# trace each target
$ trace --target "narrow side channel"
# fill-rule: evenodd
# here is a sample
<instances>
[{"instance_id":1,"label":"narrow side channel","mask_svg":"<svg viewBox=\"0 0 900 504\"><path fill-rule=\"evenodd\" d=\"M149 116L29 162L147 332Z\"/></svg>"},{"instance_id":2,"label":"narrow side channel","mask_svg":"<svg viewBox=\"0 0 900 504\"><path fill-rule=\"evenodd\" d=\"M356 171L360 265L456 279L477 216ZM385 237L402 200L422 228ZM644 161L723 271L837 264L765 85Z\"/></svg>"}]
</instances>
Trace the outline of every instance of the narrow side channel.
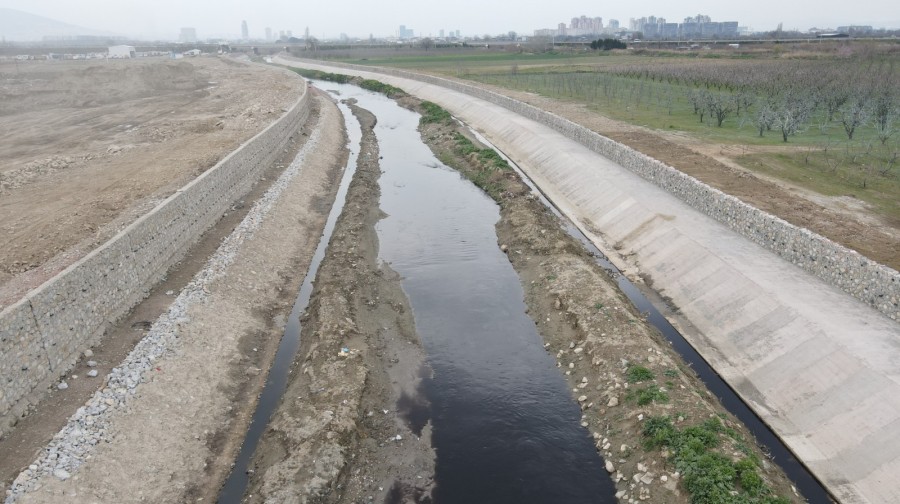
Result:
<instances>
[{"instance_id":1,"label":"narrow side channel","mask_svg":"<svg viewBox=\"0 0 900 504\"><path fill-rule=\"evenodd\" d=\"M231 472L220 492L217 502L224 504L241 502L249 481L247 470L252 457L273 413L277 407L286 388L290 369L300 344L300 318L308 306L317 272L324 257L337 220L343 209L346 199L347 191L356 169L359 143L362 135L358 122L346 107L340 107L346 126L350 149L350 155L333 204L325 224L324 230L296 299L294 303L272 366L239 453Z\"/></svg>"}]
</instances>

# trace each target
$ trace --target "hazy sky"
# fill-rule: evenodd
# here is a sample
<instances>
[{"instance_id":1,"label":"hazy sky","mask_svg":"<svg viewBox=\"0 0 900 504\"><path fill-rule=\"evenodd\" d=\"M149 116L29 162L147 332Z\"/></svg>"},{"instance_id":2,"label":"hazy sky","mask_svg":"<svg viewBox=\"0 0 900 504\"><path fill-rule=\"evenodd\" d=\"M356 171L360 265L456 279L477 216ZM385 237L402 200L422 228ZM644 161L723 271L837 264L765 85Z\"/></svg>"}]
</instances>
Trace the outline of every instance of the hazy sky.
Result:
<instances>
[{"instance_id":1,"label":"hazy sky","mask_svg":"<svg viewBox=\"0 0 900 504\"><path fill-rule=\"evenodd\" d=\"M900 11L895 0L793 0L747 0L743 1L699 0L676 2L660 0L640 0L605 2L582 0L508 1L462 0L327 0L321 1L277 0L0 0L0 7L11 8L90 28L148 38L177 38L180 27L195 27L200 38L211 36L240 35L241 20L247 20L251 37L263 38L266 26L276 30L292 30L296 37L309 27L311 35L321 38L337 37L341 32L358 37L395 35L400 24L413 29L416 35L438 35L439 30L461 30L463 35L497 34L512 31L530 35L534 29L555 27L557 23L582 15L617 19L626 27L629 18L653 15L664 17L671 22L681 22L684 17L700 13L710 15L714 21L735 21L758 30L772 30L782 21L785 29L805 30L811 27L833 27L852 24L869 24L879 27L900 27Z\"/></svg>"}]
</instances>

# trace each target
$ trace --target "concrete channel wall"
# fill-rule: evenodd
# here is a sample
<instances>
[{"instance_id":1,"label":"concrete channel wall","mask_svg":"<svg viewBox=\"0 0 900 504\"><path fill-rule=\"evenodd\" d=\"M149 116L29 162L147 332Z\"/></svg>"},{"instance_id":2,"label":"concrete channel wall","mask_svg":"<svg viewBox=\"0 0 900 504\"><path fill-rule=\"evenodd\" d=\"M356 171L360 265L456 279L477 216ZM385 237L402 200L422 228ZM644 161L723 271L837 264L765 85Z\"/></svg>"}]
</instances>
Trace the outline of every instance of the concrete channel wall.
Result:
<instances>
[{"instance_id":1,"label":"concrete channel wall","mask_svg":"<svg viewBox=\"0 0 900 504\"><path fill-rule=\"evenodd\" d=\"M179 261L204 232L215 224L231 205L245 195L282 152L289 139L308 118L310 98L306 89L290 109L276 121L198 177L177 191L103 245L0 312L0 436L9 428L28 406L42 397L48 387L68 371L85 349L97 343L107 327L125 315L148 294L150 289L165 277L169 268Z\"/></svg>"},{"instance_id":2,"label":"concrete channel wall","mask_svg":"<svg viewBox=\"0 0 900 504\"><path fill-rule=\"evenodd\" d=\"M443 78L392 69L326 62L327 65L360 71L373 72L429 83L467 94L505 108L527 118L548 126L669 192L699 211L726 225L746 238L774 252L784 259L868 304L894 320L900 320L900 273L811 231L796 226L745 203L642 153L559 116L522 102L475 86Z\"/></svg>"}]
</instances>

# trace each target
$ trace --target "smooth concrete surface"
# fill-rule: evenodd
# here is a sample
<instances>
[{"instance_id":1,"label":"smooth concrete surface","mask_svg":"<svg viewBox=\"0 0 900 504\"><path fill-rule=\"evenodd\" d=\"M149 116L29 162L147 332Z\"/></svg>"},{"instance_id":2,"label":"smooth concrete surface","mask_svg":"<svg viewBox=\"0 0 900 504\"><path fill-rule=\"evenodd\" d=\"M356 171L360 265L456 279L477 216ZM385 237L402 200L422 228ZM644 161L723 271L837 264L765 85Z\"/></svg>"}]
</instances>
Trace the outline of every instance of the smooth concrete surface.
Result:
<instances>
[{"instance_id":1,"label":"smooth concrete surface","mask_svg":"<svg viewBox=\"0 0 900 504\"><path fill-rule=\"evenodd\" d=\"M431 84L381 74L282 59L279 63L374 78L441 105L480 132L515 161L564 213L591 235L603 250L619 254L618 260L636 266L656 291L668 297L694 329L684 335L841 502L900 502L900 361L900 325L863 303L748 240L651 183L543 125L485 101Z\"/></svg>"}]
</instances>

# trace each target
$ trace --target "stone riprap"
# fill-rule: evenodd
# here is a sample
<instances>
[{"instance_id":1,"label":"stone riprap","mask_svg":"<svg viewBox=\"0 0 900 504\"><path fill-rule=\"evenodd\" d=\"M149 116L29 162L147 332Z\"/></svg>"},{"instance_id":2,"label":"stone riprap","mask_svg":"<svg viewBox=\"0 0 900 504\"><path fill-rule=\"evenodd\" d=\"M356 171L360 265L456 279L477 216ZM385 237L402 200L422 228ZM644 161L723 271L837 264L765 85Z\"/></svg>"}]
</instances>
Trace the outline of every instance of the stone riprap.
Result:
<instances>
[{"instance_id":1,"label":"stone riprap","mask_svg":"<svg viewBox=\"0 0 900 504\"><path fill-rule=\"evenodd\" d=\"M301 97L277 120L208 170L176 192L100 247L0 312L0 435L4 434L29 406L41 398L49 386L71 368L84 350L97 343L108 326L119 319L146 296L154 285L164 278L169 268L180 260L192 244L256 183L265 169L275 162L292 136L307 119L309 112L309 93L304 91Z\"/></svg>"},{"instance_id":2,"label":"stone riprap","mask_svg":"<svg viewBox=\"0 0 900 504\"><path fill-rule=\"evenodd\" d=\"M799 267L873 307L894 320L900 320L900 273L807 229L801 228L745 203L659 161L564 118L522 102L479 87L444 78L393 69L327 62L327 65L360 71L380 73L437 85L487 101L547 126L662 188L698 210Z\"/></svg>"}]
</instances>

